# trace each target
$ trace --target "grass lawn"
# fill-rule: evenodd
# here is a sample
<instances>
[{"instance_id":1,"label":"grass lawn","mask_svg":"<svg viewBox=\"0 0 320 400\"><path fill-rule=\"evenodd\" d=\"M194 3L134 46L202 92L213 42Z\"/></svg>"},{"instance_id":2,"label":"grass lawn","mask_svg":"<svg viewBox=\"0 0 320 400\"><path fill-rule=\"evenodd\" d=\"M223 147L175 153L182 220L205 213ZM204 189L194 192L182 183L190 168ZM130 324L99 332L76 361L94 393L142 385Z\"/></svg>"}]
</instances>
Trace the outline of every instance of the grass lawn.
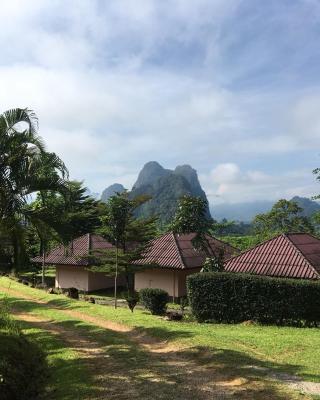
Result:
<instances>
[{"instance_id":1,"label":"grass lawn","mask_svg":"<svg viewBox=\"0 0 320 400\"><path fill-rule=\"evenodd\" d=\"M73 400L81 398L82 395L92 399L96 395L97 389L92 383L83 362L79 358L77 353L65 346L65 344L55 336L42 329L34 328L27 323L23 322L19 322L23 332L27 338L37 343L47 355L47 360L49 369L49 373L47 387L41 398L48 400L55 399Z\"/></svg>"},{"instance_id":2,"label":"grass lawn","mask_svg":"<svg viewBox=\"0 0 320 400\"><path fill-rule=\"evenodd\" d=\"M48 300L51 305L80 310L86 313L122 323L145 331L151 336L177 343L184 347L202 346L214 349L230 350L224 353L226 357L231 357L232 353L242 352L275 368L283 369L289 372L298 374L306 379L320 382L319 362L320 358L320 330L315 328L297 328L291 327L257 326L214 324L200 324L193 322L169 322L141 310L131 313L128 309L120 308L116 310L108 306L94 305L69 299L64 296L56 295L50 295L36 289L31 289L6 278L0 278L0 285L12 288L41 299Z\"/></svg>"},{"instance_id":3,"label":"grass lawn","mask_svg":"<svg viewBox=\"0 0 320 400\"><path fill-rule=\"evenodd\" d=\"M302 328L213 324L200 324L193 322L169 322L138 309L132 314L128 309L122 308L115 310L111 307L91 304L85 302L72 300L60 295L50 295L42 291L24 286L6 278L0 278L0 291L5 292L2 287L9 287L34 298L48 301L48 306L75 310L84 313L125 324L134 328L137 332L144 331L149 335L163 340L182 349L186 357L193 358L198 362L221 368L229 374L243 372L250 366L257 367L257 376L259 367L270 368L279 372L286 372L301 376L304 380L320 382L319 360L320 356L320 330L313 328ZM48 347L52 368L61 371L56 365L61 364L67 373L61 373L60 379L64 379L68 372L72 375L73 365L77 367L74 378L75 386L80 385L75 382L81 382L81 376L84 372L84 361L77 362L73 353L68 349L64 349L56 338L52 340L39 331L31 329L27 333L34 336L36 340L43 341L43 347ZM124 338L115 333L109 334L108 341L109 350L114 356L118 345L122 340L122 346L126 344L127 350L118 352L113 362L127 365L134 370L137 359L141 358L140 367L146 366L142 376L150 367L148 359L134 346L129 345ZM15 299L11 299L15 307L28 312L53 319L66 326L76 325L77 329L92 333L92 325L77 321L70 321L70 317L56 311L29 301ZM105 330L96 327L93 332L101 341L106 340ZM244 373L245 377L252 374L252 370ZM93 384L90 390L97 391L97 387ZM161 390L165 391L171 389L164 386ZM131 355L128 362L126 351ZM145 390L141 385L141 393ZM297 397L282 397L292 399ZM282 398L272 396L268 398Z\"/></svg>"}]
</instances>

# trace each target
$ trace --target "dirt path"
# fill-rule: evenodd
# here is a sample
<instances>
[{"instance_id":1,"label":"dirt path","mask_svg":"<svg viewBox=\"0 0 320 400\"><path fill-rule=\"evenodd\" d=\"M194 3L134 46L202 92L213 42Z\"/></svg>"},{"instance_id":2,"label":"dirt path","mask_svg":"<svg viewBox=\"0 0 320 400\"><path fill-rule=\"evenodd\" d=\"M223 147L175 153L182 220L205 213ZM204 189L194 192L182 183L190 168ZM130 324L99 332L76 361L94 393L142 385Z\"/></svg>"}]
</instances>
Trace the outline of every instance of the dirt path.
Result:
<instances>
[{"instance_id":1,"label":"dirt path","mask_svg":"<svg viewBox=\"0 0 320 400\"><path fill-rule=\"evenodd\" d=\"M162 352L166 353L180 349L182 348L169 344L165 341L162 342L157 339L147 335L144 333L135 333L133 328L126 325L101 318L92 316L82 312L49 305L50 309L56 310L73 318L81 320L103 328L117 332L122 332L127 333L131 340L144 347L151 352ZM32 301L32 302L46 306L48 306L48 302L25 294L13 289L0 286L0 290L16 297Z\"/></svg>"},{"instance_id":2,"label":"dirt path","mask_svg":"<svg viewBox=\"0 0 320 400\"><path fill-rule=\"evenodd\" d=\"M14 297L30 301L68 316L77 321L82 321L107 330L103 338L91 333L86 333L74 326L68 327L55 321L30 313L16 313L17 318L58 336L67 346L77 352L79 357L95 380L95 384L99 389L99 395L95 398L104 399L117 399L121 400L130 399L159 399L191 400L232 399L261 400L267 398L276 400L286 400L291 397L284 393L269 382L271 378L266 375L266 379L258 378L256 374L246 374L242 376L233 372L229 373L225 369L207 362L208 355L204 353L205 362L201 362L201 354L194 354L165 342L161 342L143 333L138 333L132 328L112 321L108 321L98 317L94 317L82 312L49 305L46 301L32 297L13 289L0 286L0 290ZM108 330L117 335L112 337L108 344ZM124 352L128 353L128 358L122 356ZM128 359L131 363L128 369Z\"/></svg>"}]
</instances>

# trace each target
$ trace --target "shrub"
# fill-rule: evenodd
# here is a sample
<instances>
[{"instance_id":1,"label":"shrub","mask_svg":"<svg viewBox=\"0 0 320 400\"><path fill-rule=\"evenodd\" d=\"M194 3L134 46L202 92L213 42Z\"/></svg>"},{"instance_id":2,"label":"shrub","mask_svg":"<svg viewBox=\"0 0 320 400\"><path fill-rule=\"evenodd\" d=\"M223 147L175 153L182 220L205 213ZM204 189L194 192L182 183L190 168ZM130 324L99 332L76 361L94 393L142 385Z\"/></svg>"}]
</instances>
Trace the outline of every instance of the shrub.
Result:
<instances>
[{"instance_id":1,"label":"shrub","mask_svg":"<svg viewBox=\"0 0 320 400\"><path fill-rule=\"evenodd\" d=\"M26 339L19 329L17 323L10 318L6 307L1 304L0 317L0 396L1 400L25 400L36 399L40 393L47 375L47 368L44 355L38 346L34 343Z\"/></svg>"},{"instance_id":2,"label":"shrub","mask_svg":"<svg viewBox=\"0 0 320 400\"><path fill-rule=\"evenodd\" d=\"M67 296L70 298L75 299L79 299L79 290L76 288L72 287L67 289Z\"/></svg>"},{"instance_id":3,"label":"shrub","mask_svg":"<svg viewBox=\"0 0 320 400\"><path fill-rule=\"evenodd\" d=\"M147 309L154 315L164 315L166 311L167 305L169 298L168 294L165 290L154 288L144 288L146 289L141 289L139 293L141 302L145 307Z\"/></svg>"},{"instance_id":4,"label":"shrub","mask_svg":"<svg viewBox=\"0 0 320 400\"><path fill-rule=\"evenodd\" d=\"M139 300L139 293L135 291L131 291L133 292L125 292L123 293L123 297L124 297L127 303L129 308L131 311L132 313Z\"/></svg>"},{"instance_id":5,"label":"shrub","mask_svg":"<svg viewBox=\"0 0 320 400\"><path fill-rule=\"evenodd\" d=\"M236 323L250 320L254 320L263 323L306 325L317 325L320 321L320 283L312 281L277 278L231 273L202 273L190 275L187 279L188 297L193 314L199 322L212 320L217 322Z\"/></svg>"}]
</instances>

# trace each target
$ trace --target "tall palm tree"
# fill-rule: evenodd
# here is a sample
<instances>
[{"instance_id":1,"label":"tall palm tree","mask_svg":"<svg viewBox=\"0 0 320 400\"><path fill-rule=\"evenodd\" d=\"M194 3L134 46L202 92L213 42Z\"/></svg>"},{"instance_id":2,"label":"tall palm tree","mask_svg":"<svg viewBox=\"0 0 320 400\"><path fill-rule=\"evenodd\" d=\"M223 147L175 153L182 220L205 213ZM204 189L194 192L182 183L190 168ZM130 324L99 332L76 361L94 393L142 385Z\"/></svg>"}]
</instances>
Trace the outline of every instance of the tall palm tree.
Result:
<instances>
[{"instance_id":1,"label":"tall palm tree","mask_svg":"<svg viewBox=\"0 0 320 400\"><path fill-rule=\"evenodd\" d=\"M65 192L66 188L66 180L68 172L63 162L56 154L47 152L40 136L38 136L38 120L34 112L30 110L17 108L4 112L0 117L0 222L12 236L14 252L14 261L15 267L19 267L19 241L16 232L22 231L16 227L25 225L28 216L26 212L26 207L28 200L33 193L44 190L58 191Z\"/></svg>"}]
</instances>

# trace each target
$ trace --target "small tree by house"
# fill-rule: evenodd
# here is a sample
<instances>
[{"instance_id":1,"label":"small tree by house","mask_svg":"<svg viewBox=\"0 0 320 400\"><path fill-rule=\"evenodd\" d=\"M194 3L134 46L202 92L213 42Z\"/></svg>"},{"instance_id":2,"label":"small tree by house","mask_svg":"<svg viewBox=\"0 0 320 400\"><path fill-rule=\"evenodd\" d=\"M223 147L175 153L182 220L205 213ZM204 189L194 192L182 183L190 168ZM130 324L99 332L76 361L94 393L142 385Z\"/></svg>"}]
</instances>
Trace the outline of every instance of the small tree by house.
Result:
<instances>
[{"instance_id":1,"label":"small tree by house","mask_svg":"<svg viewBox=\"0 0 320 400\"><path fill-rule=\"evenodd\" d=\"M224 253L222 247L216 254L212 254L212 248L210 252L206 236L208 234L212 234L216 227L215 221L207 217L207 201L199 197L194 197L187 195L181 198L178 205L177 211L171 226L173 232L182 234L197 233L192 242L195 248L204 251L207 257L204 267L204 270L215 268L219 270L223 270L223 263Z\"/></svg>"},{"instance_id":2,"label":"small tree by house","mask_svg":"<svg viewBox=\"0 0 320 400\"><path fill-rule=\"evenodd\" d=\"M115 309L117 306L117 287L119 275L125 276L128 305L133 304L134 299L136 299L133 286L133 273L149 266L140 267L135 263L139 260L143 260L144 256L149 244L150 240L154 238L156 233L156 218L138 219L134 217L134 210L150 198L143 196L133 199L129 199L129 193L125 192L111 197L106 204L106 212L101 218L102 225L99 231L99 233L114 245L114 249L96 252L90 255L91 263L95 265L89 270L96 272L102 272L109 276L113 276L115 281L114 297L115 301Z\"/></svg>"}]
</instances>

